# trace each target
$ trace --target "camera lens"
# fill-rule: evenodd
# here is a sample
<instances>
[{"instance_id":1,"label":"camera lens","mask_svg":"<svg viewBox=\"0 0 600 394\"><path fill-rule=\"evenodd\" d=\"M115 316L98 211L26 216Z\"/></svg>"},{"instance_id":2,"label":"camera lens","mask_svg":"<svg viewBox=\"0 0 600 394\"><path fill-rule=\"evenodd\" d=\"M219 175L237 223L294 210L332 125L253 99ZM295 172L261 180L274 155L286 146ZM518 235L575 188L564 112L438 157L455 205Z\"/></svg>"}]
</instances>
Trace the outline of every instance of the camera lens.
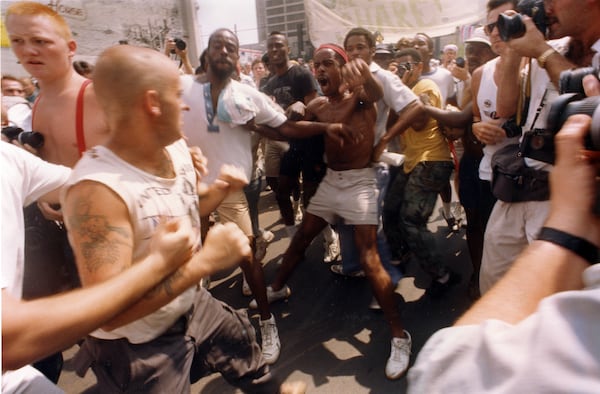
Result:
<instances>
[{"instance_id":1,"label":"camera lens","mask_svg":"<svg viewBox=\"0 0 600 394\"><path fill-rule=\"evenodd\" d=\"M13 140L18 138L19 134L23 132L23 131L24 130L19 127L11 126L7 126L2 128L2 133L9 141L13 141Z\"/></svg>"},{"instance_id":2,"label":"camera lens","mask_svg":"<svg viewBox=\"0 0 600 394\"><path fill-rule=\"evenodd\" d=\"M34 148L38 149L42 147L44 143L44 137L41 133L34 131L23 131L18 135L18 139L19 143L23 144L27 144Z\"/></svg>"},{"instance_id":3,"label":"camera lens","mask_svg":"<svg viewBox=\"0 0 600 394\"><path fill-rule=\"evenodd\" d=\"M585 141L586 149L600 151L600 96L589 97L581 99L581 95L570 93L559 96L553 103L550 109L547 121L547 128L554 136L561 129L567 119L571 116L577 114L584 114L592 117L592 127Z\"/></svg>"},{"instance_id":4,"label":"camera lens","mask_svg":"<svg viewBox=\"0 0 600 394\"><path fill-rule=\"evenodd\" d=\"M462 57L457 57L455 60L456 67L457 66L461 68L464 68L465 66L465 59Z\"/></svg>"},{"instance_id":5,"label":"camera lens","mask_svg":"<svg viewBox=\"0 0 600 394\"><path fill-rule=\"evenodd\" d=\"M523 36L526 32L526 28L522 21L522 18L520 14L517 14L512 16L500 14L497 21L497 26L500 37L502 41L506 41Z\"/></svg>"}]
</instances>

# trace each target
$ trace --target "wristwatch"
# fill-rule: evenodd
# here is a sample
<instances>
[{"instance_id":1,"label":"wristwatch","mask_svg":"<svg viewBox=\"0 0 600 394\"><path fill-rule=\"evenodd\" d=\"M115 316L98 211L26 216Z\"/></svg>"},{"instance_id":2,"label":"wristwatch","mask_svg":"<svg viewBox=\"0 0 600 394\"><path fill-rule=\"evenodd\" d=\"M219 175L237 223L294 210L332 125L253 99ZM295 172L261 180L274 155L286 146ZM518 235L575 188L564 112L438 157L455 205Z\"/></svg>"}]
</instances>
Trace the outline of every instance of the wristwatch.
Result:
<instances>
[{"instance_id":1,"label":"wristwatch","mask_svg":"<svg viewBox=\"0 0 600 394\"><path fill-rule=\"evenodd\" d=\"M553 48L549 48L544 52L536 59L538 63L541 68L545 69L546 63L549 57L553 55L559 53Z\"/></svg>"}]
</instances>

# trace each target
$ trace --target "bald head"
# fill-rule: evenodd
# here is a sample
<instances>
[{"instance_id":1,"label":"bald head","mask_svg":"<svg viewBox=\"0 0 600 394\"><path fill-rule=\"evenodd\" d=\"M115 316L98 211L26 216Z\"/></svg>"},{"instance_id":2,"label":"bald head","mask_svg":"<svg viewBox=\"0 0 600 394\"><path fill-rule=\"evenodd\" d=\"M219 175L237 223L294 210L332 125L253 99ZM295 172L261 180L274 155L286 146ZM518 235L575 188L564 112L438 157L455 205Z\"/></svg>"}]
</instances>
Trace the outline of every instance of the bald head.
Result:
<instances>
[{"instance_id":1,"label":"bald head","mask_svg":"<svg viewBox=\"0 0 600 394\"><path fill-rule=\"evenodd\" d=\"M93 76L94 88L97 98L109 117L128 114L138 105L148 91L157 91L159 95L178 81L179 75L176 67L169 58L154 50L126 45L117 45L104 51L97 60Z\"/></svg>"}]
</instances>

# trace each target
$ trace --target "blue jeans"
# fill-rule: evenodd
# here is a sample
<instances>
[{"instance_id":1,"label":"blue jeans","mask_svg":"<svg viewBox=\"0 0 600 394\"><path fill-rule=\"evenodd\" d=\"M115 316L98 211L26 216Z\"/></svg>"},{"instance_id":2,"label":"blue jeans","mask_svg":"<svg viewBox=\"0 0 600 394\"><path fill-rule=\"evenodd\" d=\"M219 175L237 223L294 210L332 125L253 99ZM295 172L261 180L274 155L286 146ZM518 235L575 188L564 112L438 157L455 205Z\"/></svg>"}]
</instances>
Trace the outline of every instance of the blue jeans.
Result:
<instances>
[{"instance_id":1,"label":"blue jeans","mask_svg":"<svg viewBox=\"0 0 600 394\"><path fill-rule=\"evenodd\" d=\"M377 244L379 256L383 266L390 276L393 284L396 285L402 277L402 274L398 268L390 264L391 257L391 253L383 228L381 217L384 198L389 183L390 175L388 166L376 166L376 174L377 186L380 191L378 199L379 217L379 223L377 231ZM354 230L352 225L340 224L336 228L339 235L343 272L348 273L354 272L362 269L358 256L359 254L354 241Z\"/></svg>"}]
</instances>

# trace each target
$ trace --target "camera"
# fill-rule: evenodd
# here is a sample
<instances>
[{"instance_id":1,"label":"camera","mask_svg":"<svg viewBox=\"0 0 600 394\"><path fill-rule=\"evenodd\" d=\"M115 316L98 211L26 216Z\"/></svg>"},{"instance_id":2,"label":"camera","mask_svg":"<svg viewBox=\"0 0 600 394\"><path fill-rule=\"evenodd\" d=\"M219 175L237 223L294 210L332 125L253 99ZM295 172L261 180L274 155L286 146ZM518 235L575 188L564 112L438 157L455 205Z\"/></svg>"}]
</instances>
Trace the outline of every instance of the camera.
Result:
<instances>
[{"instance_id":1,"label":"camera","mask_svg":"<svg viewBox=\"0 0 600 394\"><path fill-rule=\"evenodd\" d=\"M181 51L181 50L185 50L187 46L186 42L183 39L179 38L174 38L173 40L175 43L176 48ZM177 52L173 49L172 51L171 49L171 53L174 54Z\"/></svg>"},{"instance_id":2,"label":"camera","mask_svg":"<svg viewBox=\"0 0 600 394\"><path fill-rule=\"evenodd\" d=\"M517 136L521 136L522 132L522 129L520 125L516 123L516 118L512 117L501 125L501 128L505 131L507 139L508 138L517 137Z\"/></svg>"},{"instance_id":3,"label":"camera","mask_svg":"<svg viewBox=\"0 0 600 394\"><path fill-rule=\"evenodd\" d=\"M41 148L44 144L44 136L40 133L36 131L25 131L21 128L12 126L2 127L2 134L8 138L9 142L16 140L22 145L27 144L36 149Z\"/></svg>"},{"instance_id":4,"label":"camera","mask_svg":"<svg viewBox=\"0 0 600 394\"><path fill-rule=\"evenodd\" d=\"M512 39L521 37L525 34L526 28L522 20L521 14L531 17L536 27L546 36L547 25L546 21L546 17L543 0L523 0L518 3L517 8L518 14L510 16L503 14L498 15L497 23L498 31L501 39L506 42Z\"/></svg>"},{"instance_id":5,"label":"camera","mask_svg":"<svg viewBox=\"0 0 600 394\"><path fill-rule=\"evenodd\" d=\"M410 72L412 69L412 63L408 62L403 62L405 63L399 63L397 66L397 75L401 78L403 77L406 72Z\"/></svg>"},{"instance_id":6,"label":"camera","mask_svg":"<svg viewBox=\"0 0 600 394\"><path fill-rule=\"evenodd\" d=\"M462 57L458 57L455 59L455 63L457 67L464 68L466 63L465 64L465 59Z\"/></svg>"},{"instance_id":7,"label":"camera","mask_svg":"<svg viewBox=\"0 0 600 394\"><path fill-rule=\"evenodd\" d=\"M585 140L585 148L589 150L600 151L600 96L585 97L582 80L587 75L593 75L600 80L600 70L590 67L562 71L559 80L559 97L555 99L551 106L547 119L547 129L538 129L525 133L522 144L524 156L549 163L554 163L555 156L554 137L562 127L569 116L577 114L586 114L592 117L592 124L591 129Z\"/></svg>"}]
</instances>

